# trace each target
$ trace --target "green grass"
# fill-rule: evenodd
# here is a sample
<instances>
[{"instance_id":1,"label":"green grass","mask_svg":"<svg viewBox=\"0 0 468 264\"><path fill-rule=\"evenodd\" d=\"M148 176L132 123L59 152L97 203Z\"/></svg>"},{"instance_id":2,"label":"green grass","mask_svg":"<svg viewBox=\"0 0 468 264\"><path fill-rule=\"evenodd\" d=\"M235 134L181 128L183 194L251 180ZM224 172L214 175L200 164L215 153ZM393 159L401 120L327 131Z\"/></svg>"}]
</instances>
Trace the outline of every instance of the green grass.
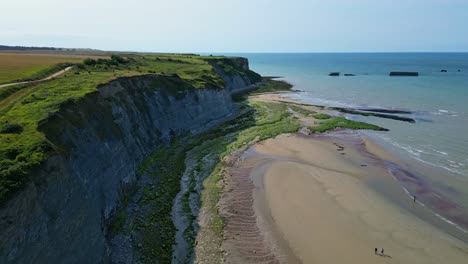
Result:
<instances>
[{"instance_id":1,"label":"green grass","mask_svg":"<svg viewBox=\"0 0 468 264\"><path fill-rule=\"evenodd\" d=\"M3 101L9 97L13 94L29 86L26 84L22 84L24 85L15 85L2 88L0 88L0 103L4 103ZM0 104L0 108L1 110L1 105L3 104Z\"/></svg>"},{"instance_id":2,"label":"green grass","mask_svg":"<svg viewBox=\"0 0 468 264\"><path fill-rule=\"evenodd\" d=\"M398 115L382 113L369 112L365 111L359 111L354 109L337 107L330 107L329 109L338 111L344 113L356 115L367 116L372 116L376 117L389 119L407 122L411 123L415 123L416 121L412 118L407 117Z\"/></svg>"},{"instance_id":3,"label":"green grass","mask_svg":"<svg viewBox=\"0 0 468 264\"><path fill-rule=\"evenodd\" d=\"M322 119L322 120L326 119L330 119L331 117L330 115L322 113L318 113L320 114L316 114L312 116L316 119Z\"/></svg>"},{"instance_id":4,"label":"green grass","mask_svg":"<svg viewBox=\"0 0 468 264\"><path fill-rule=\"evenodd\" d=\"M45 68L38 72L30 75L30 76L20 79L17 81L22 81L39 80L43 79L52 75L70 66L75 65L72 63L59 63Z\"/></svg>"},{"instance_id":5,"label":"green grass","mask_svg":"<svg viewBox=\"0 0 468 264\"><path fill-rule=\"evenodd\" d=\"M138 171L140 175L144 173L155 179L159 183L145 186L139 205L150 209L144 216L138 217L138 221L133 226L143 235L141 239L134 242L139 244L138 251L144 262L153 263L166 263L171 261L176 230L171 218L171 213L174 199L180 190L180 181L184 172L189 174L187 190L182 196L181 202L184 213L190 221L196 221L196 217L192 212L190 201L197 185L196 178L206 175L202 183L203 189L199 198L201 207L206 214L207 227L212 235L209 241L203 241L205 247L215 249L216 253L210 258L213 263L217 263L223 259L223 253L221 247L225 223L219 211L218 205L224 186L221 181L224 176L224 168L231 165L226 163L225 157L242 151L255 142L261 141L285 133L293 133L298 131L301 126L299 120L293 117L289 110L292 105L283 103L249 102L243 102L241 115L235 119L205 133L195 136L189 136L169 146L160 148L143 163ZM330 119L322 121L318 127L308 128L315 132L322 132L340 127L355 129L367 129L384 130L379 127L365 123L348 120L341 117L330 117ZM185 238L194 248L197 234L190 224L183 232ZM191 159L197 163L191 172L186 172L185 161L186 155L190 151ZM111 230L120 230L123 221L119 212ZM313 115L315 112L301 108L302 114ZM207 157L215 160L208 164L204 163Z\"/></svg>"},{"instance_id":6,"label":"green grass","mask_svg":"<svg viewBox=\"0 0 468 264\"><path fill-rule=\"evenodd\" d=\"M160 184L145 186L140 202L140 206L147 206L151 208L150 212L137 223L136 228L145 235L139 243L143 244L138 250L145 261L152 263L165 263L170 262L172 254L171 250L175 240L175 227L170 217L174 198L180 190L180 181L185 169L184 160L188 151L196 151L192 154L197 164L189 176L188 190L182 196L182 207L187 217L192 221L196 219L192 212L190 205L190 196L195 190L196 183L194 174L203 173L207 176L202 184L204 188L200 198L201 206L209 212L208 226L217 239L209 242L219 247L224 227L224 221L219 214L217 205L223 186L218 183L222 178L223 158L245 147L255 139L262 140L287 132L295 132L300 128L300 124L287 110L287 106L279 103L270 103L252 102L244 105L243 114L234 120L212 130L197 136L183 139L178 143L158 150L142 164L139 170L140 175L145 173L155 178ZM189 243L194 243L196 234L191 225L183 233ZM203 160L208 154L214 161L211 165L206 165Z\"/></svg>"},{"instance_id":7,"label":"green grass","mask_svg":"<svg viewBox=\"0 0 468 264\"><path fill-rule=\"evenodd\" d=\"M307 116L313 115L317 113L314 111L309 110L299 106L291 104L290 103L288 107L293 111L302 115Z\"/></svg>"},{"instance_id":8,"label":"green grass","mask_svg":"<svg viewBox=\"0 0 468 264\"><path fill-rule=\"evenodd\" d=\"M164 88L171 95L179 96L187 90L205 88L220 89L224 88L224 82L211 65L214 58L210 57L210 61L205 60L204 57L188 55L138 55L127 55L128 62L120 64L103 63L92 66L81 65L54 80L37 84L16 86L0 88L0 124L17 124L23 128L20 133L0 133L0 203L5 202L11 194L22 187L28 179L28 175L31 170L46 160L48 156L61 148L46 140L44 133L38 130L39 124L45 120L52 114L60 111L61 107L72 102L77 103L85 96L96 91L98 86L120 77L126 77L153 74L164 76L154 80L153 89Z\"/></svg>"},{"instance_id":9,"label":"green grass","mask_svg":"<svg viewBox=\"0 0 468 264\"><path fill-rule=\"evenodd\" d=\"M180 190L180 178L185 169L185 147L174 144L165 148L161 148L152 155L142 166L139 171L145 173L151 177L156 179L160 184L146 186L140 201L140 205L150 208L149 213L139 218L135 224L135 228L139 230L142 235L140 243L142 247L138 249L140 254L146 263L170 263L172 256L172 248L176 231L171 216L172 207L174 198Z\"/></svg>"},{"instance_id":10,"label":"green grass","mask_svg":"<svg viewBox=\"0 0 468 264\"><path fill-rule=\"evenodd\" d=\"M109 225L109 233L112 235L116 234L121 231L122 231L126 221L127 217L127 213L124 207L123 209L118 210L113 216L111 221Z\"/></svg>"},{"instance_id":11,"label":"green grass","mask_svg":"<svg viewBox=\"0 0 468 264\"><path fill-rule=\"evenodd\" d=\"M293 117L289 109L299 114L316 116L323 119L318 126L309 128L313 132L323 132L337 128L365 129L384 130L378 126L317 113L298 106L284 103L250 102L244 101L240 103L242 113L238 118L200 135L183 138L169 146L160 148L142 164L139 170L140 175L144 173L157 180L158 184L152 184L144 187L143 194L140 201L140 205L151 209L143 216L139 217L135 227L143 236L134 243L139 243L138 251L144 262L153 263L166 263L171 261L172 253L172 247L175 242L176 230L171 218L171 213L174 199L180 191L180 181L183 173L189 173L186 193L182 194L181 202L184 213L190 221L197 221L190 202L194 194L200 198L200 206L206 214L207 227L210 233L209 241L203 241L205 247L213 248L216 253L210 256L213 263L219 263L223 258L221 247L225 223L219 211L218 203L224 188L222 181L225 167L231 165L226 163L225 157L242 151L252 144L285 133L293 133L298 131L301 127L299 120ZM194 247L197 235L191 223L183 232L186 241ZM191 172L186 172L185 159L189 151L191 159L197 163ZM203 189L200 196L196 195L197 178L203 179L206 175L202 183ZM115 226L119 227L122 222L118 213ZM212 163L205 163L206 158L213 159Z\"/></svg>"},{"instance_id":12,"label":"green grass","mask_svg":"<svg viewBox=\"0 0 468 264\"><path fill-rule=\"evenodd\" d=\"M220 57L214 58L211 56L204 56L203 58L207 61L212 65L214 65L222 70L224 74L231 75L238 75L242 76L247 77L254 82L259 82L263 79L260 75L250 70L246 70L244 67L244 63L248 62L244 58L232 57Z\"/></svg>"},{"instance_id":13,"label":"green grass","mask_svg":"<svg viewBox=\"0 0 468 264\"><path fill-rule=\"evenodd\" d=\"M285 92L292 91L292 85L284 81L275 80L271 78L263 78L264 84L260 86L260 87L256 90L251 94L256 94L272 92Z\"/></svg>"},{"instance_id":14,"label":"green grass","mask_svg":"<svg viewBox=\"0 0 468 264\"><path fill-rule=\"evenodd\" d=\"M14 134L20 133L23 131L23 127L21 125L12 123L5 123L0 125L0 133L3 134L9 134L16 133Z\"/></svg>"},{"instance_id":15,"label":"green grass","mask_svg":"<svg viewBox=\"0 0 468 264\"><path fill-rule=\"evenodd\" d=\"M224 187L219 181L224 177L223 173L223 169L227 164L224 163L224 157L248 147L255 139L261 141L285 133L290 133L297 132L300 127L300 123L287 112L287 106L283 104L271 103L255 102L248 105L249 111L235 120L231 123L226 125L213 133L209 138L216 138L217 134L224 135L233 133L231 137L218 143L216 148L224 150L219 155L219 162L214 168L210 175L204 180L201 200L203 208L208 211L208 227L215 236L213 240L207 241L213 249L219 249L214 259L210 260L214 263L218 263L222 258L221 246L224 227L224 220L220 214L217 205Z\"/></svg>"},{"instance_id":16,"label":"green grass","mask_svg":"<svg viewBox=\"0 0 468 264\"><path fill-rule=\"evenodd\" d=\"M321 133L339 128L348 129L364 129L368 130L387 131L387 129L371 124L349 120L345 118L341 117L334 117L325 121L321 121L317 126L313 126L309 127L309 130L314 133Z\"/></svg>"},{"instance_id":17,"label":"green grass","mask_svg":"<svg viewBox=\"0 0 468 264\"><path fill-rule=\"evenodd\" d=\"M0 53L0 84L12 83L12 82L41 79L47 77L73 63L79 63L84 59L81 57L77 57L53 55L26 54L4 53Z\"/></svg>"}]
</instances>

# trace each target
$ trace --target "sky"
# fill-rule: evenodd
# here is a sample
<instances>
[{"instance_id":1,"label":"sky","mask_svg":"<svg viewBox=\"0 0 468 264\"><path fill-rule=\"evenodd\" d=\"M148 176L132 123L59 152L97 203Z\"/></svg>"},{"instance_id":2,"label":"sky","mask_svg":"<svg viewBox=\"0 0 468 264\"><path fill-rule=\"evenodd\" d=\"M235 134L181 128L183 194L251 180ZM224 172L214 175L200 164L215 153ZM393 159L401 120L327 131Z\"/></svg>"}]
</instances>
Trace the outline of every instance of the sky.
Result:
<instances>
[{"instance_id":1,"label":"sky","mask_svg":"<svg viewBox=\"0 0 468 264\"><path fill-rule=\"evenodd\" d=\"M468 51L468 0L282 0L167 0L82 0L78 1L56 0L1 0L0 33L0 45L47 46L74 48L91 48L107 50L165 52L355 52Z\"/></svg>"}]
</instances>

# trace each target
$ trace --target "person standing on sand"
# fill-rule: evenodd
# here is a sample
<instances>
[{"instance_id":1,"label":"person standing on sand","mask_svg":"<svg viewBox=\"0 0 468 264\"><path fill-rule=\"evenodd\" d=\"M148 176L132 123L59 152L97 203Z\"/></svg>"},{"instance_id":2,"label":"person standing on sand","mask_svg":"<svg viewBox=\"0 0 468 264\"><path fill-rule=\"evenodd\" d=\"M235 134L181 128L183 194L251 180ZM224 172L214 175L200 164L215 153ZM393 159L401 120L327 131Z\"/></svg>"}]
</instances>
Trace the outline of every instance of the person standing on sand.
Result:
<instances>
[{"instance_id":1,"label":"person standing on sand","mask_svg":"<svg viewBox=\"0 0 468 264\"><path fill-rule=\"evenodd\" d=\"M375 248L375 254L377 254L378 250L379 249Z\"/></svg>"},{"instance_id":2,"label":"person standing on sand","mask_svg":"<svg viewBox=\"0 0 468 264\"><path fill-rule=\"evenodd\" d=\"M416 196L413 196L413 202L416 202Z\"/></svg>"},{"instance_id":3,"label":"person standing on sand","mask_svg":"<svg viewBox=\"0 0 468 264\"><path fill-rule=\"evenodd\" d=\"M384 255L384 248L382 248L381 251L381 255Z\"/></svg>"}]
</instances>

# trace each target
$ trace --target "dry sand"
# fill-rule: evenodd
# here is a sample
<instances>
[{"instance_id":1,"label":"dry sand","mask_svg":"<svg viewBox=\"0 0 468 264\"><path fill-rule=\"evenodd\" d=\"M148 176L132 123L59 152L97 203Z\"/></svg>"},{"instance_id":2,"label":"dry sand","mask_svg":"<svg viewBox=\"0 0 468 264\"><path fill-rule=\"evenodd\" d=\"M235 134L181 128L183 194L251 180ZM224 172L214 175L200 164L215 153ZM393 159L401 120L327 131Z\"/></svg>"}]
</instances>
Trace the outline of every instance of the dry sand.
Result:
<instances>
[{"instance_id":1,"label":"dry sand","mask_svg":"<svg viewBox=\"0 0 468 264\"><path fill-rule=\"evenodd\" d=\"M371 188L369 183L377 181L398 199L412 203L374 154L385 155L377 146L363 142L359 148L355 143L349 144L330 139L320 139L308 138L295 135L283 135L255 145L253 151L248 152L237 167L243 170L243 174L249 174L255 187L249 188L253 193L254 201L252 205L257 216L257 222L250 219L250 229L256 233L256 239L263 240L263 244L269 246L272 251L266 255L277 255L276 260L289 263L296 259L303 263L468 263L468 244L454 238L417 217L412 212L402 208L395 202ZM385 256L374 254L374 247L385 249ZM373 153L362 154L366 145ZM241 260L243 254L238 254ZM242 168L243 163L248 165Z\"/></svg>"}]
</instances>

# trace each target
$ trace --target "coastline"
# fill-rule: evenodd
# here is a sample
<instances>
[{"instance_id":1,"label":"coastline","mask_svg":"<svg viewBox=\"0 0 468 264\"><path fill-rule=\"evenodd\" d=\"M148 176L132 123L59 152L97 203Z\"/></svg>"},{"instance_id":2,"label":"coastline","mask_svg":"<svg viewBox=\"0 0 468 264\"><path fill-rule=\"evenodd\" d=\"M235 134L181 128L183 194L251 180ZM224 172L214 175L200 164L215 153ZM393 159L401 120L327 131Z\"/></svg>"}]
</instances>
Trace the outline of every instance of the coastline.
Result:
<instances>
[{"instance_id":1,"label":"coastline","mask_svg":"<svg viewBox=\"0 0 468 264\"><path fill-rule=\"evenodd\" d=\"M468 183L465 178L454 177L440 179L440 175L444 175L440 167L425 166L412 158L405 156L391 148L387 143L371 131L361 131L360 136L366 139L367 144L384 155L385 165L389 170L391 175L399 184L409 198L418 197L418 203L424 207L428 207L423 218L429 219L431 223L439 226L450 225L446 229L452 235L468 243L468 211L463 207L468 201L459 195L460 188L463 190L468 190ZM265 94L252 98L255 100L273 102L283 102L301 105L309 109L318 110L318 109L327 111L334 108L313 105L285 96L285 94ZM340 112L345 115L348 112Z\"/></svg>"},{"instance_id":2,"label":"coastline","mask_svg":"<svg viewBox=\"0 0 468 264\"><path fill-rule=\"evenodd\" d=\"M253 194L253 207L258 220L254 222L262 236L257 235L257 241L262 241L276 254L278 263L440 263L446 259L451 259L453 263L464 263L468 254L467 244L420 219L416 214L401 207L398 201L389 199L389 195L397 199L404 197L403 191L389 175L376 154L362 155L362 149L356 149L356 138L340 135L341 142L325 138L286 134L254 145L244 154L232 173L237 177L241 174L250 176L254 186L250 189ZM385 185L387 192L384 196L373 188L377 184ZM384 248L386 257L374 255L373 247ZM405 197L407 203L413 205L411 200ZM238 255L248 256L248 251ZM245 246L246 240L239 243ZM227 229L231 226L228 220ZM249 230L253 227L243 227Z\"/></svg>"},{"instance_id":3,"label":"coastline","mask_svg":"<svg viewBox=\"0 0 468 264\"><path fill-rule=\"evenodd\" d=\"M308 136L301 134L285 134L256 144L243 153L237 163L229 168L225 175L226 189L221 200L226 221L223 249L226 253L226 263L232 263L241 260L245 263L253 263L260 259L276 263L421 263L439 263L449 258L454 263L464 263L468 255L468 244L453 236L454 229L439 219L421 203L413 202L396 179L389 172L388 161L397 166L400 162L379 145L357 133L344 131ZM236 223L231 222L226 212L239 195L233 191L235 186L242 186L242 196L247 197L251 193L252 200L241 205L249 219L238 218ZM280 100L292 103L301 103L273 94L251 96L252 100L272 102ZM373 247L385 248L386 257L374 255ZM261 247L261 251L248 249L252 241ZM232 226L246 228L249 233L244 234ZM237 178L237 182L228 182Z\"/></svg>"}]
</instances>

